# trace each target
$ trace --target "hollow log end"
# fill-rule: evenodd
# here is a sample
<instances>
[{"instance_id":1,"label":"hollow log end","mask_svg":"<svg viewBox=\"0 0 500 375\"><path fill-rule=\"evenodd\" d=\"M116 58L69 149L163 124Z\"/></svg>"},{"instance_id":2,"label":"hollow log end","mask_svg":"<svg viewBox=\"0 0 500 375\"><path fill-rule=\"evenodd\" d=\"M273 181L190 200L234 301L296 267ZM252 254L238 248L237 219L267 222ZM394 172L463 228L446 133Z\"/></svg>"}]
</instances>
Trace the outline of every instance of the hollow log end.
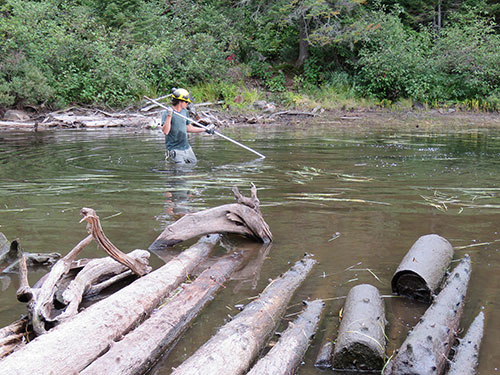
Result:
<instances>
[{"instance_id":1,"label":"hollow log end","mask_svg":"<svg viewBox=\"0 0 500 375\"><path fill-rule=\"evenodd\" d=\"M358 342L356 342L344 347L339 351L334 353L332 360L332 365L335 370L362 371L378 371L382 369L384 365L384 355L380 355L379 351L375 350L371 347Z\"/></svg>"},{"instance_id":2,"label":"hollow log end","mask_svg":"<svg viewBox=\"0 0 500 375\"><path fill-rule=\"evenodd\" d=\"M432 292L424 279L419 275L412 271L405 270L396 273L392 279L391 284L393 293L413 299L427 303L431 302L432 298Z\"/></svg>"}]
</instances>

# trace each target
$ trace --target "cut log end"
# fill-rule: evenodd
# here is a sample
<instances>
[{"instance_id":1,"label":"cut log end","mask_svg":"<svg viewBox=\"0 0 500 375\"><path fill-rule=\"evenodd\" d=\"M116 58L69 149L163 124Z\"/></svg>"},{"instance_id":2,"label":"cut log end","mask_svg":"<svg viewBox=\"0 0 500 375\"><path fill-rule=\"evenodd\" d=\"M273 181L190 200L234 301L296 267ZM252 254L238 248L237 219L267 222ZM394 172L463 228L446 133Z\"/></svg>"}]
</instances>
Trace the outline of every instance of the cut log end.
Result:
<instances>
[{"instance_id":1,"label":"cut log end","mask_svg":"<svg viewBox=\"0 0 500 375\"><path fill-rule=\"evenodd\" d=\"M392 290L394 294L405 296L412 299L425 302L430 302L432 298L432 292L431 290L423 278L414 272L412 271L401 271L394 275L392 282Z\"/></svg>"},{"instance_id":2,"label":"cut log end","mask_svg":"<svg viewBox=\"0 0 500 375\"><path fill-rule=\"evenodd\" d=\"M380 356L380 352L372 347L359 342L354 342L352 345L342 348L340 352L334 357L332 365L335 370L362 371L370 371L383 369L384 363L384 358Z\"/></svg>"}]
</instances>

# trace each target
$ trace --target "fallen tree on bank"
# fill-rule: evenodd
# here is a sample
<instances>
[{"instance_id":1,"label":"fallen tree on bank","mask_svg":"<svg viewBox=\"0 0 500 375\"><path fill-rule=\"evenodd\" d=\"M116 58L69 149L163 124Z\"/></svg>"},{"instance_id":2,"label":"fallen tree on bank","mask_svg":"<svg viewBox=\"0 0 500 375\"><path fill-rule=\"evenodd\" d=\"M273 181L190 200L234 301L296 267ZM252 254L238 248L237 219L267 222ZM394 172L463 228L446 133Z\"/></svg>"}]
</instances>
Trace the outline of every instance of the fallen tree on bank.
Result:
<instances>
[{"instance_id":1,"label":"fallen tree on bank","mask_svg":"<svg viewBox=\"0 0 500 375\"><path fill-rule=\"evenodd\" d=\"M264 343L274 330L282 314L289 302L294 292L304 280L312 268L316 261L307 257L297 263L288 271L280 277L272 281L265 290L261 293L260 297L247 305L242 312L235 316L232 321L220 328L218 332L189 358L173 371L173 375L189 375L207 374L230 375L242 374L247 370L251 363L255 359Z\"/></svg>"},{"instance_id":2,"label":"fallen tree on bank","mask_svg":"<svg viewBox=\"0 0 500 375\"><path fill-rule=\"evenodd\" d=\"M272 234L268 225L263 218L260 209L260 202L257 197L257 188L252 183L251 190L251 198L245 197L239 192L238 187L233 187L233 193L237 203L223 205L195 213L186 215L167 227L157 238L149 248L149 250L154 251L160 250L197 236L213 233L232 233L239 234L255 238L264 243L268 243L272 241Z\"/></svg>"},{"instance_id":3,"label":"fallen tree on bank","mask_svg":"<svg viewBox=\"0 0 500 375\"><path fill-rule=\"evenodd\" d=\"M58 375L71 374L82 370L92 362L115 341L143 321L160 302L164 298L184 280L187 274L208 255L220 237L213 235L203 238L195 245L181 253L174 259L157 270L140 278L133 283L91 306L78 314L69 321L54 328L47 333L38 337L27 345L9 355L0 362L0 375L48 374L53 373Z\"/></svg>"},{"instance_id":4,"label":"fallen tree on bank","mask_svg":"<svg viewBox=\"0 0 500 375\"><path fill-rule=\"evenodd\" d=\"M467 255L453 271L447 279L445 285L432 304L426 311L419 322L409 334L394 357L389 363L384 374L391 375L413 374L418 375L433 374L438 375L442 373L448 360L448 356L456 334L465 302L465 298L471 271L470 257Z\"/></svg>"}]
</instances>

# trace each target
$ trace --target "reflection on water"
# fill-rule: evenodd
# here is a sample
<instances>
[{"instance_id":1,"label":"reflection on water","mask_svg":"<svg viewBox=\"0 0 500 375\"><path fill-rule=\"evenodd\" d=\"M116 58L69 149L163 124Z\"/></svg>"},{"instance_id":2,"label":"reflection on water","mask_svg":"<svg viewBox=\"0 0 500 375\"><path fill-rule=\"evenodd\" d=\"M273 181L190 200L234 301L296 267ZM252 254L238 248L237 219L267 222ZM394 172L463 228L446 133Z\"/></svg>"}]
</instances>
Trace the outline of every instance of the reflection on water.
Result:
<instances>
[{"instance_id":1,"label":"reflection on water","mask_svg":"<svg viewBox=\"0 0 500 375\"><path fill-rule=\"evenodd\" d=\"M486 318L486 332L480 356L480 374L496 374L500 365L496 348L500 346L500 338L492 333L499 329L500 314L497 305L498 275L500 271L499 238L500 188L497 177L500 164L500 131L467 129L438 133L421 127L410 130L361 130L337 129L317 125L306 128L229 129L227 135L267 155L265 160L254 159L251 153L214 137L194 137L191 142L200 162L189 168L165 163L163 138L160 133L117 130L96 132L74 131L34 133L0 133L0 230L10 239L19 238L25 251L66 253L87 234L84 224L79 224L81 207L94 207L102 219L103 231L122 252L148 247L165 227L186 213L234 202L231 187L237 185L243 194L248 195L251 181L257 186L263 214L275 237L272 248L255 247L248 263L206 309L170 354L154 371L158 374L167 374L215 332L216 328L239 311L233 306L247 303L264 288L268 281L286 270L305 253L313 253L319 263L297 293L287 314L291 321L303 298L323 298L327 301L326 316L299 374L320 374L312 365L322 340L333 337L338 326L338 313L350 288L363 282L377 286L385 299L388 322L389 354L401 343L407 330L418 320L426 306L390 296L390 279L401 259L417 238L425 234L436 233L448 239L455 247L455 259L471 253L473 272L463 322L467 326L483 305ZM25 310L16 300L17 279L8 275L0 275L0 325L11 323ZM155 268L174 253L183 250L189 243L151 258ZM229 238L214 256L226 253L226 248L244 245L239 238ZM81 255L87 257L105 255L92 244ZM29 276L32 283L44 273L38 272Z\"/></svg>"}]
</instances>

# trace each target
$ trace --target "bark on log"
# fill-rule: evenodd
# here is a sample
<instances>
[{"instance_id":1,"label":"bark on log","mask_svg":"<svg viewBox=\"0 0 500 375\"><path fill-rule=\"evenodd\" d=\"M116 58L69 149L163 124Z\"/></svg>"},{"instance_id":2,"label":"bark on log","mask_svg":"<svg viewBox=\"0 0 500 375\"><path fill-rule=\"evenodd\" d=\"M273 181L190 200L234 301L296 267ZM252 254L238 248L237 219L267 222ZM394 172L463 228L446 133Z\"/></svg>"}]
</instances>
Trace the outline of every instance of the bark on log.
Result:
<instances>
[{"instance_id":1,"label":"bark on log","mask_svg":"<svg viewBox=\"0 0 500 375\"><path fill-rule=\"evenodd\" d=\"M241 195L236 187L232 188L238 203L227 204L191 214L187 214L166 228L158 237L149 248L150 251L157 251L194 237L206 234L215 233L233 233L245 235L259 240L265 243L272 242L272 235L268 226L261 215L255 187L252 183L252 198L246 198Z\"/></svg>"},{"instance_id":2,"label":"bark on log","mask_svg":"<svg viewBox=\"0 0 500 375\"><path fill-rule=\"evenodd\" d=\"M457 330L464 306L466 293L471 271L470 257L466 255L465 257L449 276L444 287L424 314L417 325L408 335L396 355L390 362L384 373L388 375L425 375L429 374L438 375L442 373L445 367L450 349Z\"/></svg>"},{"instance_id":3,"label":"bark on log","mask_svg":"<svg viewBox=\"0 0 500 375\"><path fill-rule=\"evenodd\" d=\"M298 262L288 271L280 277L271 282L258 298L246 306L242 312L235 316L233 320L225 325L208 341L189 358L173 371L172 375L202 374L235 375L244 373L255 358L263 344L275 328L292 295L309 273L316 261L308 257Z\"/></svg>"},{"instance_id":4,"label":"bark on log","mask_svg":"<svg viewBox=\"0 0 500 375\"><path fill-rule=\"evenodd\" d=\"M453 246L444 238L435 234L421 236L413 245L401 262L396 271L392 279L392 289L394 293L417 299L426 302L430 302L434 293L438 288L453 257Z\"/></svg>"},{"instance_id":5,"label":"bark on log","mask_svg":"<svg viewBox=\"0 0 500 375\"><path fill-rule=\"evenodd\" d=\"M141 322L159 303L162 299L182 282L190 271L209 254L220 236L207 236L190 248L184 251L177 257L157 270L139 279L105 299L91 306L80 313L71 320L56 327L48 333L37 338L24 347L8 356L0 362L0 375L22 375L73 374L82 370L107 349L109 345Z\"/></svg>"},{"instance_id":6,"label":"bark on log","mask_svg":"<svg viewBox=\"0 0 500 375\"><path fill-rule=\"evenodd\" d=\"M478 365L478 361L479 351L484 329L484 315L481 311L470 326L465 337L460 340L460 344L455 350L455 355L451 363L450 368L447 374L450 375L473 375L476 373L476 369Z\"/></svg>"},{"instance_id":7,"label":"bark on log","mask_svg":"<svg viewBox=\"0 0 500 375\"><path fill-rule=\"evenodd\" d=\"M385 327L386 323L384 303L377 288L371 285L365 284L353 287L350 291L346 299L343 310L342 319L339 330L332 359L332 367L339 370L373 371L382 369L385 361Z\"/></svg>"},{"instance_id":8,"label":"bark on log","mask_svg":"<svg viewBox=\"0 0 500 375\"><path fill-rule=\"evenodd\" d=\"M315 333L319 323L324 304L322 300L316 300L309 303L306 303L307 307L282 335L277 344L270 350L268 354L257 362L246 375L260 375L264 374L283 375L293 374L295 370L299 365L309 346L311 340Z\"/></svg>"},{"instance_id":9,"label":"bark on log","mask_svg":"<svg viewBox=\"0 0 500 375\"><path fill-rule=\"evenodd\" d=\"M83 375L102 374L111 375L138 375L147 372L151 367L163 354L166 348L172 344L190 324L207 303L213 299L213 295L221 288L226 280L235 269L240 266L244 258L240 255L232 254L221 259L198 276L195 281L185 286L184 290L162 306L159 310L155 311L147 320L134 330L126 335L122 340L113 344L108 352L96 360L79 374Z\"/></svg>"},{"instance_id":10,"label":"bark on log","mask_svg":"<svg viewBox=\"0 0 500 375\"><path fill-rule=\"evenodd\" d=\"M8 326L0 329L0 359L8 355L12 352L17 348L26 343L26 338L30 338L30 334L27 329L28 319L27 317L18 320Z\"/></svg>"},{"instance_id":11,"label":"bark on log","mask_svg":"<svg viewBox=\"0 0 500 375\"><path fill-rule=\"evenodd\" d=\"M326 341L322 346L316 358L315 365L315 367L322 369L332 368L331 357L332 357L333 345L332 341Z\"/></svg>"}]
</instances>

